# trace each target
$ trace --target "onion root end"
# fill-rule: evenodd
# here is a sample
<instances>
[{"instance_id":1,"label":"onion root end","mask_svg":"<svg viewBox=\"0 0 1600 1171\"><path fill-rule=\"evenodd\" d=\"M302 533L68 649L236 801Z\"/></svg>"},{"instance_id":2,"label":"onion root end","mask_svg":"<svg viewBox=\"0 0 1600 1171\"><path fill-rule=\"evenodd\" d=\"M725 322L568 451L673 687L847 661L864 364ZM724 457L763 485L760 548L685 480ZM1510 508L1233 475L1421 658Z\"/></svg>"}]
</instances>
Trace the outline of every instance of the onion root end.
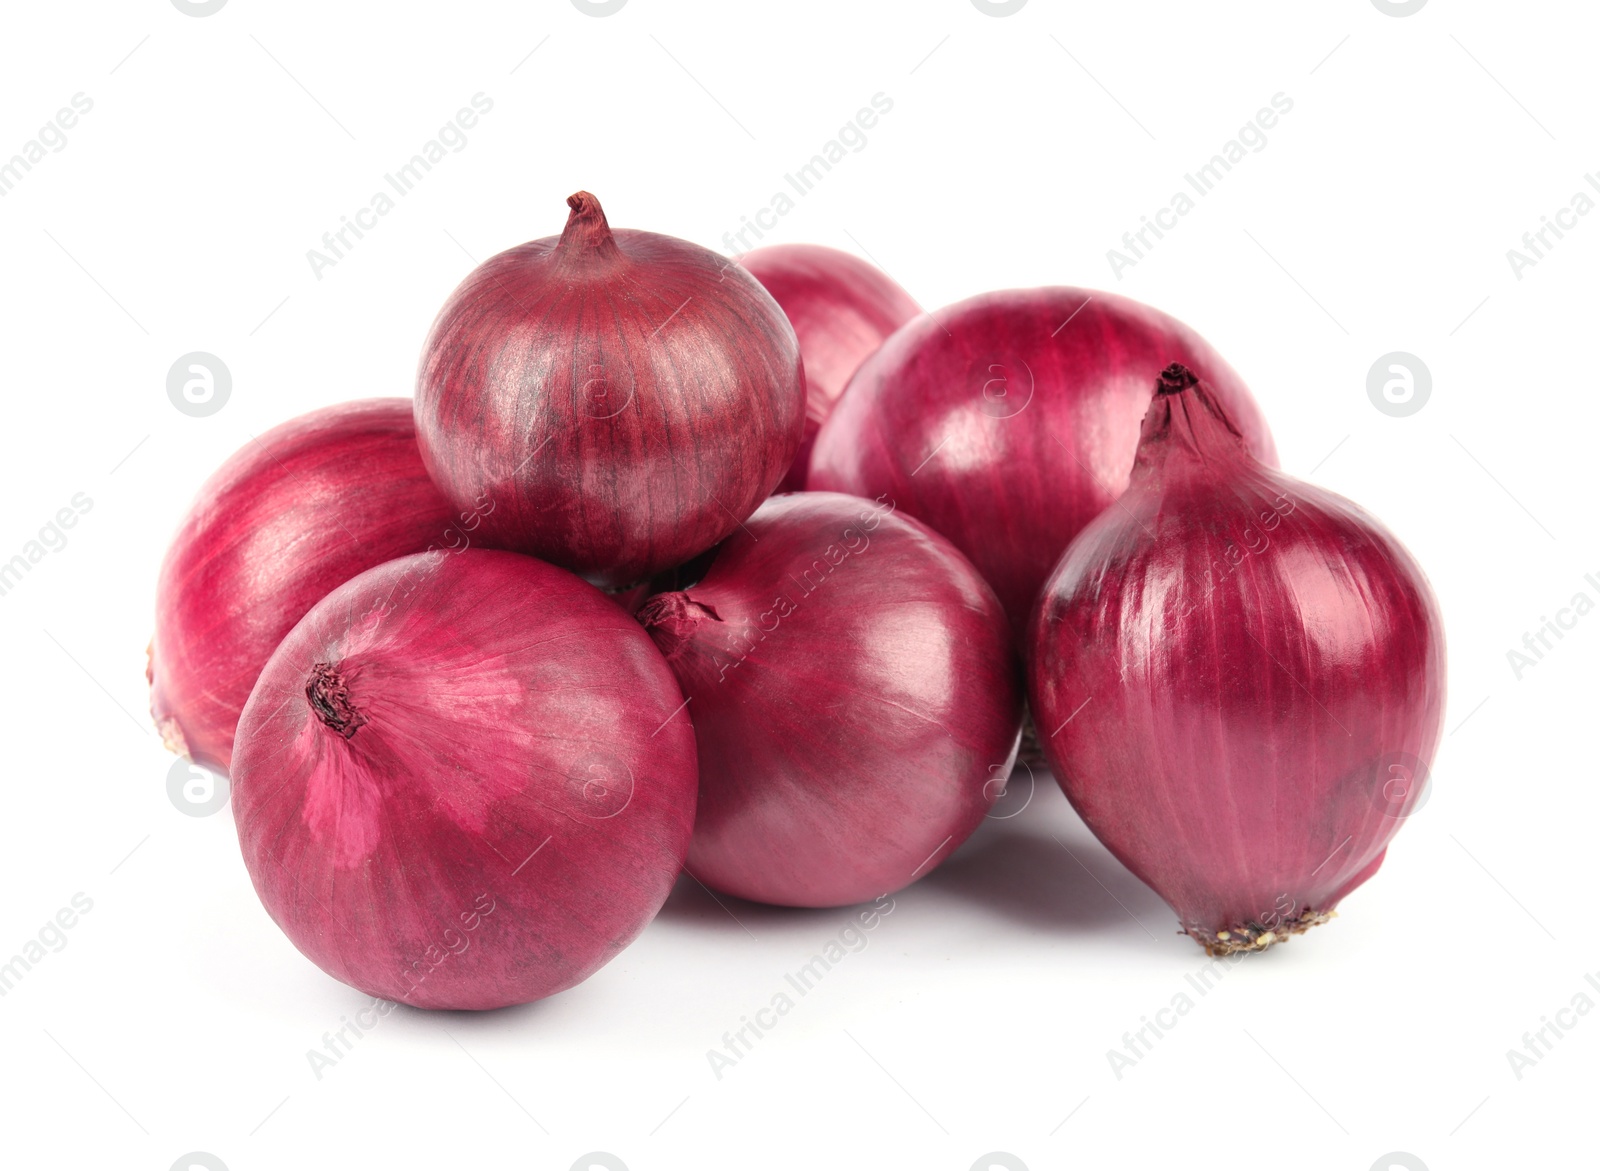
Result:
<instances>
[{"instance_id":1,"label":"onion root end","mask_svg":"<svg viewBox=\"0 0 1600 1171\"><path fill-rule=\"evenodd\" d=\"M1271 928L1252 922L1213 932L1196 927L1185 928L1186 932L1201 945L1209 956L1222 957L1245 952L1261 952L1276 943L1286 942L1292 934L1302 934L1311 928L1325 923L1337 916L1336 910L1316 911L1308 908L1293 920L1283 921Z\"/></svg>"}]
</instances>

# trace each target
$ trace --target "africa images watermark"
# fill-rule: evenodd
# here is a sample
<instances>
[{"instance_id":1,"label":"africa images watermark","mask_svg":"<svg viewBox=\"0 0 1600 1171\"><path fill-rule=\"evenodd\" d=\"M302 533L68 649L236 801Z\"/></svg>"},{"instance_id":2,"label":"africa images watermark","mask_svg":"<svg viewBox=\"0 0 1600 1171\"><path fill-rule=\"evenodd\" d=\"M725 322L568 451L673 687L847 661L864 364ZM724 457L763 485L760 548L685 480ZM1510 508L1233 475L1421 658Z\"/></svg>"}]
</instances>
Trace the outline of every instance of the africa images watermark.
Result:
<instances>
[{"instance_id":1,"label":"africa images watermark","mask_svg":"<svg viewBox=\"0 0 1600 1171\"><path fill-rule=\"evenodd\" d=\"M1219 556L1214 556L1203 576L1204 597L1201 602L1208 603L1217 589L1232 580L1232 576L1250 555L1263 556L1271 546L1270 532L1295 511L1296 501L1286 493L1281 492L1269 501L1262 501L1271 506L1260 508L1253 518L1246 515L1246 524L1233 532L1236 539L1226 539ZM1197 603L1191 602L1175 616L1180 620L1189 618L1198 607Z\"/></svg>"},{"instance_id":2,"label":"africa images watermark","mask_svg":"<svg viewBox=\"0 0 1600 1171\"><path fill-rule=\"evenodd\" d=\"M792 173L785 173L784 180L799 198L809 194L831 169L844 160L847 151L858 154L868 143L867 132L876 127L881 116L885 116L895 107L892 99L881 91L871 96L870 107L862 107L820 150ZM780 217L787 215L795 209L797 202L785 189L771 195L768 206L758 209L753 216L740 215L742 226L736 231L725 232L721 238L728 253L736 257L756 247L748 238L752 233L756 241L763 239L764 231L776 228Z\"/></svg>"},{"instance_id":3,"label":"africa images watermark","mask_svg":"<svg viewBox=\"0 0 1600 1171\"><path fill-rule=\"evenodd\" d=\"M459 930L453 923L442 930L438 940L427 947L420 958L413 961L403 970L409 985L403 995L413 996L422 984L453 957L463 954L471 947L470 933L477 930L497 908L497 901L485 891L475 898L472 906L458 914ZM374 996L369 1003L356 1012L353 1021L342 1015L340 1029L322 1034L323 1050L307 1049L306 1058L316 1081L321 1081L326 1072L354 1051L355 1045L395 1009L398 1002Z\"/></svg>"},{"instance_id":4,"label":"africa images watermark","mask_svg":"<svg viewBox=\"0 0 1600 1171\"><path fill-rule=\"evenodd\" d=\"M230 785L226 775L194 761L187 756L180 756L173 761L167 773L166 789L170 803L181 813L194 818L208 817L227 805L230 797Z\"/></svg>"},{"instance_id":5,"label":"africa images watermark","mask_svg":"<svg viewBox=\"0 0 1600 1171\"><path fill-rule=\"evenodd\" d=\"M1538 665L1567 632L1574 630L1579 620L1595 608L1596 603L1587 591L1581 589L1572 596L1567 606L1557 609L1554 620L1541 614L1540 625L1532 632L1524 632L1522 650L1512 648L1506 652L1506 657L1517 681L1521 682L1526 671ZM1584 583L1600 594L1600 576L1594 573L1585 574Z\"/></svg>"},{"instance_id":6,"label":"africa images watermark","mask_svg":"<svg viewBox=\"0 0 1600 1171\"><path fill-rule=\"evenodd\" d=\"M72 96L69 106L62 106L49 121L11 157L0 164L0 197L6 197L36 165L44 161L50 153L60 153L68 144L67 132L76 126L80 117L88 114L94 107L94 101L81 91Z\"/></svg>"},{"instance_id":7,"label":"africa images watermark","mask_svg":"<svg viewBox=\"0 0 1600 1171\"><path fill-rule=\"evenodd\" d=\"M82 892L77 892L71 897L69 906L63 906L6 962L0 965L0 997L9 994L28 972L44 961L48 952L57 953L65 949L68 942L67 932L77 926L81 917L93 910L94 900Z\"/></svg>"},{"instance_id":8,"label":"africa images watermark","mask_svg":"<svg viewBox=\"0 0 1600 1171\"><path fill-rule=\"evenodd\" d=\"M15 590L25 576L50 553L58 552L66 547L68 540L65 530L75 527L80 517L93 509L94 502L86 493L78 492L38 531L35 537L25 542L20 552L0 563L0 596L5 596Z\"/></svg>"},{"instance_id":9,"label":"africa images watermark","mask_svg":"<svg viewBox=\"0 0 1600 1171\"><path fill-rule=\"evenodd\" d=\"M1586 216L1597 207L1594 197L1580 189L1571 196L1568 206L1557 209L1553 216L1541 215L1541 227L1523 234L1521 239L1522 249L1512 248L1507 250L1506 256L1512 272L1518 281L1522 280L1526 269L1536 266L1564 237L1566 232L1579 227L1579 217ZM1584 174L1583 179L1595 192L1600 193L1600 172Z\"/></svg>"},{"instance_id":10,"label":"africa images watermark","mask_svg":"<svg viewBox=\"0 0 1600 1171\"><path fill-rule=\"evenodd\" d=\"M1401 418L1415 414L1425 406L1431 395L1432 377L1430 369L1420 357L1405 351L1393 351L1378 357L1369 369L1366 384L1369 399L1377 410L1390 417Z\"/></svg>"},{"instance_id":11,"label":"africa images watermark","mask_svg":"<svg viewBox=\"0 0 1600 1171\"><path fill-rule=\"evenodd\" d=\"M1123 1049L1108 1049L1105 1056L1117 1082L1123 1080L1124 1074L1153 1052L1155 1045L1197 1006L1198 1001L1181 988L1171 996L1168 1004L1158 1009L1151 1016L1141 1015L1141 1028L1125 1032L1122 1037ZM1230 970L1250 955L1260 954L1258 950L1232 950L1213 958L1201 968L1184 976L1185 983L1202 999L1217 987ZM1278 896L1273 907L1257 916L1258 924L1271 934L1279 924L1291 922L1298 903L1286 893Z\"/></svg>"},{"instance_id":12,"label":"africa images watermark","mask_svg":"<svg viewBox=\"0 0 1600 1171\"><path fill-rule=\"evenodd\" d=\"M1269 107L1262 107L1221 150L1193 172L1184 174L1184 182L1198 197L1209 195L1228 174L1251 153L1260 153L1269 143L1267 132L1277 126L1280 117L1292 111L1295 103L1284 92L1272 95ZM1198 206L1195 198L1181 188L1172 195L1167 206L1157 210L1153 216L1141 215L1141 227L1122 235L1122 249L1110 248L1106 254L1114 275L1121 281L1125 269L1133 267L1149 253L1165 234L1178 226L1181 217L1186 216Z\"/></svg>"},{"instance_id":13,"label":"africa images watermark","mask_svg":"<svg viewBox=\"0 0 1600 1171\"><path fill-rule=\"evenodd\" d=\"M325 1076L325 1072L354 1051L356 1043L370 1032L397 1007L398 1002L373 997L369 1003L355 1012L353 1021L341 1014L341 1029L322 1034L323 1050L307 1049L306 1056L315 1080L320 1081Z\"/></svg>"},{"instance_id":14,"label":"africa images watermark","mask_svg":"<svg viewBox=\"0 0 1600 1171\"><path fill-rule=\"evenodd\" d=\"M478 527L484 517L493 512L496 504L486 490L475 499L474 507L459 513L459 523L451 522L444 534L444 543L432 542L392 585L388 593L375 601L361 619L361 628L370 633L425 581L452 554L462 552L471 547L470 532Z\"/></svg>"},{"instance_id":15,"label":"africa images watermark","mask_svg":"<svg viewBox=\"0 0 1600 1171\"><path fill-rule=\"evenodd\" d=\"M861 911L801 967L783 976L786 987L773 993L767 1004L741 1017L741 1026L722 1035L722 1049L708 1049L706 1055L712 1073L719 1082L724 1072L752 1053L756 1044L796 1007L796 997L803 998L816 988L824 976L851 954L864 951L870 942L868 934L895 910L895 901L889 894L879 895L871 907Z\"/></svg>"},{"instance_id":16,"label":"africa images watermark","mask_svg":"<svg viewBox=\"0 0 1600 1171\"><path fill-rule=\"evenodd\" d=\"M777 593L770 608L760 613L755 619L746 621L743 627L727 626L728 645L711 651L712 660L719 665L718 682L726 681L730 670L738 667L772 634L778 630L784 619L797 612L801 603L830 580L830 575L850 559L866 552L872 542L867 534L878 528L884 517L894 513L895 503L884 494L873 501L862 501L867 506L859 514L859 524L846 527L839 535L838 541L829 543L814 557L811 565L797 575L791 573L789 577L796 591Z\"/></svg>"},{"instance_id":17,"label":"africa images watermark","mask_svg":"<svg viewBox=\"0 0 1600 1171\"><path fill-rule=\"evenodd\" d=\"M180 356L169 369L166 381L168 397L176 409L189 417L202 418L215 414L223 408L231 395L232 385L231 372L224 361L215 355L204 351L193 351Z\"/></svg>"},{"instance_id":18,"label":"africa images watermark","mask_svg":"<svg viewBox=\"0 0 1600 1171\"><path fill-rule=\"evenodd\" d=\"M494 100L480 91L470 98L470 107L464 106L414 155L394 171L383 176L384 182L394 195L381 189L372 195L367 206L358 209L351 215L341 215L341 226L322 235L322 249L308 249L306 254L313 276L320 281L324 271L345 258L358 242L397 206L396 198L411 194L433 168L451 153L460 153L469 143L467 132L476 127L480 118L494 109Z\"/></svg>"},{"instance_id":19,"label":"africa images watermark","mask_svg":"<svg viewBox=\"0 0 1600 1171\"><path fill-rule=\"evenodd\" d=\"M1555 1011L1553 1021L1547 1016L1541 1016L1542 1025L1539 1029L1525 1032L1522 1037L1523 1046L1521 1050L1509 1049L1506 1055L1511 1070L1517 1081L1521 1081L1526 1070L1532 1068L1554 1051L1555 1044L1561 1040L1595 1009L1596 1001L1585 991L1581 989L1572 995L1568 1005ZM1600 973L1584 972L1583 979L1596 993L1600 995Z\"/></svg>"}]
</instances>

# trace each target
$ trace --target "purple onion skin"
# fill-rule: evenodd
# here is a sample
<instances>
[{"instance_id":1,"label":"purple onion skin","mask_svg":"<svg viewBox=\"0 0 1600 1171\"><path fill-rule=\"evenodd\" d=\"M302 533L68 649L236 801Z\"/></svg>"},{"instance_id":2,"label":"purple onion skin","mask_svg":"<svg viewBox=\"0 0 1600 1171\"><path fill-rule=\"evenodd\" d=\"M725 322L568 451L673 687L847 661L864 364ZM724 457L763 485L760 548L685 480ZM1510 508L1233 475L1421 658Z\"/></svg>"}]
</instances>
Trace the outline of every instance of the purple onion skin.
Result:
<instances>
[{"instance_id":1,"label":"purple onion skin","mask_svg":"<svg viewBox=\"0 0 1600 1171\"><path fill-rule=\"evenodd\" d=\"M1029 696L1048 758L1068 798L1100 840L1175 909L1185 930L1214 954L1261 948L1324 920L1345 895L1377 871L1389 841L1425 796L1426 773L1439 739L1445 692L1445 648L1441 616L1425 575L1395 537L1351 502L1268 468L1252 457L1216 395L1175 367L1149 407L1130 489L1074 540L1042 591L1029 636Z\"/></svg>"},{"instance_id":2,"label":"purple onion skin","mask_svg":"<svg viewBox=\"0 0 1600 1171\"><path fill-rule=\"evenodd\" d=\"M430 481L418 451L410 399L382 398L348 403L312 412L272 429L230 458L203 486L165 556L157 589L157 614L148 670L152 715L169 747L220 770L229 769L238 718L259 674L279 642L320 598L358 573L396 557L470 541L471 513L463 520Z\"/></svg>"},{"instance_id":3,"label":"purple onion skin","mask_svg":"<svg viewBox=\"0 0 1600 1171\"><path fill-rule=\"evenodd\" d=\"M579 578L534 559L495 550L405 557L368 571L329 594L287 636L261 675L240 722L232 798L245 863L264 906L296 946L325 972L371 995L426 1008L487 1009L540 999L581 982L619 952L654 917L681 868L693 826L696 774L694 739L674 677L648 637L624 611Z\"/></svg>"},{"instance_id":4,"label":"purple onion skin","mask_svg":"<svg viewBox=\"0 0 1600 1171\"><path fill-rule=\"evenodd\" d=\"M1021 714L1021 683L1004 614L993 592L952 544L919 523L891 513L892 503L810 492L773 497L721 548L701 583L685 591L657 595L637 615L666 655L688 698L699 750L700 798L688 868L697 879L722 892L762 902L805 907L842 906L897 890L934 869L973 831L1001 793L1017 748Z\"/></svg>"},{"instance_id":5,"label":"purple onion skin","mask_svg":"<svg viewBox=\"0 0 1600 1171\"><path fill-rule=\"evenodd\" d=\"M564 566L605 588L625 588L692 558L732 532L780 482L794 457L804 426L805 382L796 335L776 302L740 266L690 242L648 232L610 229L597 200L583 191L568 199L571 211L564 234L521 245L485 261L452 293L432 327L420 362L415 411L423 457L441 490L462 509L487 496L498 505L483 526L490 542Z\"/></svg>"},{"instance_id":6,"label":"purple onion skin","mask_svg":"<svg viewBox=\"0 0 1600 1171\"><path fill-rule=\"evenodd\" d=\"M1020 634L1039 588L1072 538L1126 488L1151 387L1164 366L1178 360L1205 376L1242 427L1257 458L1277 464L1269 429L1242 380L1204 340L1178 321L1148 306L1107 292L1054 287L987 293L909 322L863 363L816 438L807 487L873 497L885 494L955 543L993 586Z\"/></svg>"},{"instance_id":7,"label":"purple onion skin","mask_svg":"<svg viewBox=\"0 0 1600 1171\"><path fill-rule=\"evenodd\" d=\"M796 331L806 374L806 418L802 444L778 491L803 491L815 436L857 368L898 328L921 312L915 301L882 271L847 252L812 244L781 244L755 249L738 260L777 301Z\"/></svg>"}]
</instances>

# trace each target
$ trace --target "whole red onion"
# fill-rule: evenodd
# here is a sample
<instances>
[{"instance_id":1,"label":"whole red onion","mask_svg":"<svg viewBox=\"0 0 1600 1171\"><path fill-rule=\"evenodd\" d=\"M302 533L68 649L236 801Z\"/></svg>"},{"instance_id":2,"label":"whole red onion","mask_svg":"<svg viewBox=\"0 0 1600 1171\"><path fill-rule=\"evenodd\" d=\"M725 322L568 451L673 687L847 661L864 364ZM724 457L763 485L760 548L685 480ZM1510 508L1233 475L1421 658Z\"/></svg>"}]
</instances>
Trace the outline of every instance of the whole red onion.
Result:
<instances>
[{"instance_id":1,"label":"whole red onion","mask_svg":"<svg viewBox=\"0 0 1600 1171\"><path fill-rule=\"evenodd\" d=\"M739 257L739 262L758 279L783 310L796 332L806 374L806 415L803 442L778 491L804 490L814 437L857 368L892 332L921 312L915 301L882 271L849 253L815 244L781 244L759 248Z\"/></svg>"},{"instance_id":2,"label":"whole red onion","mask_svg":"<svg viewBox=\"0 0 1600 1171\"><path fill-rule=\"evenodd\" d=\"M445 303L426 342L417 378L416 415L424 460L445 495L463 509L486 493L499 505L483 524L490 541L564 566L607 588L627 587L693 557L732 532L782 480L802 436L805 391L798 342L780 308L749 273L707 249L670 236L610 228L596 198L582 191L568 198L571 213L562 236L533 241L497 255L475 269Z\"/></svg>"},{"instance_id":3,"label":"whole red onion","mask_svg":"<svg viewBox=\"0 0 1600 1171\"><path fill-rule=\"evenodd\" d=\"M804 493L773 497L721 549L697 587L653 597L637 615L665 653L687 696L700 754L700 798L689 862L691 873L712 887L740 897L793 906L843 906L897 890L932 870L968 836L1000 794L1018 741L1022 694L1004 615L993 592L954 546L919 523L893 514L893 501L874 502L831 493Z\"/></svg>"},{"instance_id":4,"label":"whole red onion","mask_svg":"<svg viewBox=\"0 0 1600 1171\"><path fill-rule=\"evenodd\" d=\"M1266 946L1328 918L1342 897L1376 872L1390 839L1422 799L1443 716L1445 652L1441 616L1423 572L1393 535L1349 501L1274 471L1253 458L1217 394L1176 364L1164 372L1146 417L1130 489L1075 539L1043 589L1030 631L1029 693L1046 753L1069 799L1102 842L1177 911L1184 929L1214 954Z\"/></svg>"},{"instance_id":5,"label":"whole red onion","mask_svg":"<svg viewBox=\"0 0 1600 1171\"><path fill-rule=\"evenodd\" d=\"M1177 359L1199 371L1238 419L1256 456L1275 465L1276 455L1265 422L1238 375L1196 333L1158 310L1112 294L1069 287L987 293L909 323L863 363L816 439L807 487L874 497L884 493L958 545L994 587L1018 631L1022 629L1038 589L1071 539L1126 488L1150 387L1164 365Z\"/></svg>"},{"instance_id":6,"label":"whole red onion","mask_svg":"<svg viewBox=\"0 0 1600 1171\"><path fill-rule=\"evenodd\" d=\"M245 862L262 903L295 945L327 973L374 996L430 1008L483 1009L535 1000L576 984L607 962L647 924L666 897L683 862L693 823L696 781L694 740L673 675L640 626L598 591L565 571L516 553L471 550L404 557L363 573L320 601L272 655L241 718L232 797Z\"/></svg>"},{"instance_id":7,"label":"whole red onion","mask_svg":"<svg viewBox=\"0 0 1600 1171\"><path fill-rule=\"evenodd\" d=\"M229 768L238 717L263 666L282 638L319 598L361 571L399 556L467 542L476 523L474 511L459 516L429 480L418 451L410 401L400 397L351 402L313 412L274 428L231 457L203 486L163 560L157 592L156 624L150 650L151 713L169 747L220 769Z\"/></svg>"}]
</instances>

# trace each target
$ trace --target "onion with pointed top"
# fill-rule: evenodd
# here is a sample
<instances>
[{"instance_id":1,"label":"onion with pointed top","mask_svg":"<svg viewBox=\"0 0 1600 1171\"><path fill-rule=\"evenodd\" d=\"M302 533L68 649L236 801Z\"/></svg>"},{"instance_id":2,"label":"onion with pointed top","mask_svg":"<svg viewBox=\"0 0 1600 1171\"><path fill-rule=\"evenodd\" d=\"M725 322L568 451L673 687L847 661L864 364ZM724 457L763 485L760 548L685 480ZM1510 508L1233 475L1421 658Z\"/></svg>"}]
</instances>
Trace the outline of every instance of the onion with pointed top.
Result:
<instances>
[{"instance_id":1,"label":"onion with pointed top","mask_svg":"<svg viewBox=\"0 0 1600 1171\"><path fill-rule=\"evenodd\" d=\"M1423 799L1444 705L1445 650L1441 616L1426 577L1398 540L1352 502L1271 469L1254 457L1218 394L1182 365L1167 368L1146 414L1129 489L1074 540L1042 590L1028 637L1030 701L1047 755L1066 794L1100 840L1177 911L1184 930L1214 954L1257 950L1326 920L1348 893L1375 873L1394 834Z\"/></svg>"},{"instance_id":2,"label":"onion with pointed top","mask_svg":"<svg viewBox=\"0 0 1600 1171\"><path fill-rule=\"evenodd\" d=\"M498 503L483 528L491 542L559 564L606 588L625 588L690 559L732 532L778 484L792 462L804 425L805 379L794 331L771 296L740 266L687 241L644 231L611 229L595 196L582 191L569 198L570 214L563 234L520 245L483 263L453 292L432 326L420 363L415 411L423 457L443 493L461 508L486 495Z\"/></svg>"}]
</instances>

